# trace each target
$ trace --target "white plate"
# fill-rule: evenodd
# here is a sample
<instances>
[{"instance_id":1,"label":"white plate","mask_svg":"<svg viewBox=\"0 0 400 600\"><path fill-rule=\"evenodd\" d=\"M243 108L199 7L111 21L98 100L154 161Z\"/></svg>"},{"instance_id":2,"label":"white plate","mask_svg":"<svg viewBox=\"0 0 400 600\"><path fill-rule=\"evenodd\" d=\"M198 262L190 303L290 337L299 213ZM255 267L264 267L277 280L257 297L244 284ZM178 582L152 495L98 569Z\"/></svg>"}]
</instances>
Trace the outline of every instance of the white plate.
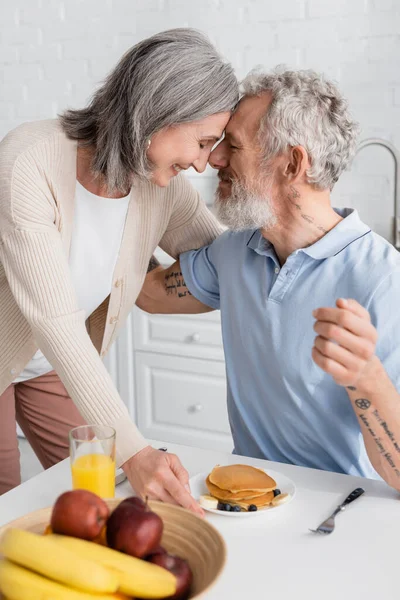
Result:
<instances>
[{"instance_id":1,"label":"white plate","mask_svg":"<svg viewBox=\"0 0 400 600\"><path fill-rule=\"evenodd\" d=\"M261 508L254 512L248 511L235 512L204 508L206 511L217 514L221 516L228 516L237 518L250 517L268 513L275 513L275 511L282 509L292 501L295 495L296 489L294 482L286 476L279 472L267 469L269 470L265 472L275 480L278 488L282 494L286 493L289 494L289 498L283 504L272 507ZM198 501L201 495L206 494L210 494L206 485L206 479L210 473L206 472L202 472L192 477L189 482L193 497Z\"/></svg>"}]
</instances>

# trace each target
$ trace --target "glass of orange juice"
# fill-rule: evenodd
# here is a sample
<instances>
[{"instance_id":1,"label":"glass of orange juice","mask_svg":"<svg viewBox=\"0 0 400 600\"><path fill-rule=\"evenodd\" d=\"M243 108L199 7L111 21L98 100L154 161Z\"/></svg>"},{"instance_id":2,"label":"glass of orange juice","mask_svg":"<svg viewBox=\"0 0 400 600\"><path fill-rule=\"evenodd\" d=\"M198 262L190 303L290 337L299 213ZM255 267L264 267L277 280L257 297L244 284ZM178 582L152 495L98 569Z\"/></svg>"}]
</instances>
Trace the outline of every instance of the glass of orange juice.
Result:
<instances>
[{"instance_id":1,"label":"glass of orange juice","mask_svg":"<svg viewBox=\"0 0 400 600\"><path fill-rule=\"evenodd\" d=\"M104 425L84 425L73 429L69 432L71 468L73 489L87 489L103 498L113 498L115 494L115 468L116 432L112 427Z\"/></svg>"}]
</instances>

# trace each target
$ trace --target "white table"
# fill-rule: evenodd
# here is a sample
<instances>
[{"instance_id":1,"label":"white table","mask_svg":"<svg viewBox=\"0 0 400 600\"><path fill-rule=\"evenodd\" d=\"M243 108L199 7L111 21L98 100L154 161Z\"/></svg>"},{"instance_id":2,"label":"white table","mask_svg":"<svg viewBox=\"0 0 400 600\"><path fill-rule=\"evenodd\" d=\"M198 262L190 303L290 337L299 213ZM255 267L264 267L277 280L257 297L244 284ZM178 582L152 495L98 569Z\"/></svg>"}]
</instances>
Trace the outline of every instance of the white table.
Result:
<instances>
[{"instance_id":1,"label":"white table","mask_svg":"<svg viewBox=\"0 0 400 600\"><path fill-rule=\"evenodd\" d=\"M220 579L207 596L211 600L267 599L280 600L397 600L400 596L399 564L400 510L399 494L381 482L241 457L239 461L282 472L293 480L298 490L293 501L272 514L251 518L237 519L208 514L207 518L222 534L227 544L228 558L226 567ZM33 478L0 498L0 526L30 511L51 505L60 493L70 488L69 461L63 462ZM192 475L202 471L208 471L216 465L238 462L238 458L229 454L167 443L169 451L175 452ZM366 490L366 494L337 517L337 527L334 533L327 537L309 533L307 528L317 526L353 489L360 486ZM130 495L130 485L126 482L117 487L117 496ZM153 446L158 447L166 443L154 441Z\"/></svg>"}]
</instances>

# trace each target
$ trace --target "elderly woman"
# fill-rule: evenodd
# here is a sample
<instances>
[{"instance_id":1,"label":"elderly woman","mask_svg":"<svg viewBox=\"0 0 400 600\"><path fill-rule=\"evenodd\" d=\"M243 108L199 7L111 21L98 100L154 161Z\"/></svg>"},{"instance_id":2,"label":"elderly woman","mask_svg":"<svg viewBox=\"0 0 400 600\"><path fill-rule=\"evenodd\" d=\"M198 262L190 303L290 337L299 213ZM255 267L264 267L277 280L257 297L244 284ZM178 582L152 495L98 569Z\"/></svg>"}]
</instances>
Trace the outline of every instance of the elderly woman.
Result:
<instances>
[{"instance_id":1,"label":"elderly woman","mask_svg":"<svg viewBox=\"0 0 400 600\"><path fill-rule=\"evenodd\" d=\"M200 510L188 492L188 475L177 457L151 448L134 425L102 362L135 303L156 245L175 257L183 251L209 243L219 232L219 226L180 171L193 167L200 173L204 170L212 147L220 137L238 99L238 85L231 66L224 62L204 35L189 29L176 29L155 35L130 48L85 109L67 111L58 119L25 124L10 132L0 145L0 494L21 482L15 420L19 423L45 469L68 456L68 430L85 422L112 425L117 433L117 465L121 465L137 492L166 501L176 502L194 510Z\"/></svg>"}]
</instances>

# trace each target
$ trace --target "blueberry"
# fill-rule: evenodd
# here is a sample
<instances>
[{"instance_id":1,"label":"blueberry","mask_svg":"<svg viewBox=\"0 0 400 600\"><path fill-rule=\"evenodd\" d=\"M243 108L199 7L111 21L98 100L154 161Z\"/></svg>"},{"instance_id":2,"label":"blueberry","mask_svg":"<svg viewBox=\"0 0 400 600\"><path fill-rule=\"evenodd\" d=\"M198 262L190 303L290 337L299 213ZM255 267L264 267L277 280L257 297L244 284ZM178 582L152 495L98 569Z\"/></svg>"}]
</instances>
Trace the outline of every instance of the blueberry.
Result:
<instances>
[{"instance_id":1,"label":"blueberry","mask_svg":"<svg viewBox=\"0 0 400 600\"><path fill-rule=\"evenodd\" d=\"M232 511L235 512L240 512L241 510L240 506L236 505L234 507L233 505Z\"/></svg>"},{"instance_id":2,"label":"blueberry","mask_svg":"<svg viewBox=\"0 0 400 600\"><path fill-rule=\"evenodd\" d=\"M217 507L218 510L224 511L225 509L225 504L220 502L218 502Z\"/></svg>"},{"instance_id":3,"label":"blueberry","mask_svg":"<svg viewBox=\"0 0 400 600\"><path fill-rule=\"evenodd\" d=\"M275 497L281 494L281 490L277 488L273 490L274 496Z\"/></svg>"},{"instance_id":4,"label":"blueberry","mask_svg":"<svg viewBox=\"0 0 400 600\"><path fill-rule=\"evenodd\" d=\"M226 503L224 506L224 510L228 512L232 510L232 506L230 504Z\"/></svg>"},{"instance_id":5,"label":"blueberry","mask_svg":"<svg viewBox=\"0 0 400 600\"><path fill-rule=\"evenodd\" d=\"M254 504L252 504L248 506L248 510L249 512L253 512L258 510L256 505Z\"/></svg>"}]
</instances>

